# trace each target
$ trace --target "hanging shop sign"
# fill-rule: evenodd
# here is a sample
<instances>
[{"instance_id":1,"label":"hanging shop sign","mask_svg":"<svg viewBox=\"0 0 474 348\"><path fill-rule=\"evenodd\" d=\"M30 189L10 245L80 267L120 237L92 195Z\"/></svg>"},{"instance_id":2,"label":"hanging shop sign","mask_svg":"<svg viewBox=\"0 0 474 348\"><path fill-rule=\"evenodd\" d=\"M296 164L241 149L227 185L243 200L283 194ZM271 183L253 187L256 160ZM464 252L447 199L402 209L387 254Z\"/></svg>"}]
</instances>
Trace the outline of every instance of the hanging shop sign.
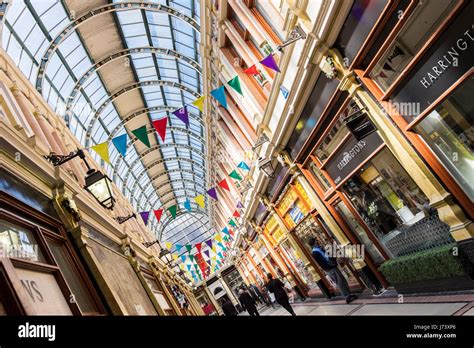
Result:
<instances>
[{"instance_id":1,"label":"hanging shop sign","mask_svg":"<svg viewBox=\"0 0 474 348\"><path fill-rule=\"evenodd\" d=\"M474 3L470 2L461 12L439 38L430 48L410 73L405 83L394 93L393 100L396 104L402 106L407 103L417 106L417 110L421 112L431 104L470 69L474 60L474 25L472 22L472 14L474 10ZM399 112L409 123L417 116L409 113Z\"/></svg>"},{"instance_id":2,"label":"hanging shop sign","mask_svg":"<svg viewBox=\"0 0 474 348\"><path fill-rule=\"evenodd\" d=\"M355 136L352 136L348 139L342 148L340 148L332 158L328 162L325 169L333 179L336 185L338 184L348 177L356 168L359 165L367 159L383 142L377 132L373 132L359 141Z\"/></svg>"},{"instance_id":3,"label":"hanging shop sign","mask_svg":"<svg viewBox=\"0 0 474 348\"><path fill-rule=\"evenodd\" d=\"M352 116L346 120L346 124L348 128L357 140L361 140L370 134L376 131L376 128L370 120L368 116L364 111L360 110L353 116Z\"/></svg>"}]
</instances>

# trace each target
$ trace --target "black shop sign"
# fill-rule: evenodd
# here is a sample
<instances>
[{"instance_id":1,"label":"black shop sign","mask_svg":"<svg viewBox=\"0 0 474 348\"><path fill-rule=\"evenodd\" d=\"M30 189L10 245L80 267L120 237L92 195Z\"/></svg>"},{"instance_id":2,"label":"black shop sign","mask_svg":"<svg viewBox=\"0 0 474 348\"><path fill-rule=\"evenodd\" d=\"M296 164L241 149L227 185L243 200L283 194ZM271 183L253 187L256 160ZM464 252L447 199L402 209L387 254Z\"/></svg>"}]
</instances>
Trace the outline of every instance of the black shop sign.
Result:
<instances>
[{"instance_id":1,"label":"black shop sign","mask_svg":"<svg viewBox=\"0 0 474 348\"><path fill-rule=\"evenodd\" d=\"M328 162L325 169L334 181L336 185L343 181L345 179L378 148L383 142L377 132L373 132L359 140L353 135L351 135L344 145L336 153Z\"/></svg>"}]
</instances>

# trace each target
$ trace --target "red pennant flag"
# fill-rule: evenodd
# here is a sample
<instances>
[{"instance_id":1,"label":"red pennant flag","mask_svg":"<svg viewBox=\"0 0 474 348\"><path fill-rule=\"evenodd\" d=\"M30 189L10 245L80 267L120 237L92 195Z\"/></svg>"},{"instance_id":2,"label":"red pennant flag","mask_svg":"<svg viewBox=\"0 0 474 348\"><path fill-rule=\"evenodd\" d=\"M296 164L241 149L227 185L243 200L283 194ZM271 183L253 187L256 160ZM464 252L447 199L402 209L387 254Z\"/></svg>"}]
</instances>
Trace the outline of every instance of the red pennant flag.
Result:
<instances>
[{"instance_id":1,"label":"red pennant flag","mask_svg":"<svg viewBox=\"0 0 474 348\"><path fill-rule=\"evenodd\" d=\"M153 125L157 132L160 136L163 142L165 141L166 132L167 122L167 117L161 119L153 121Z\"/></svg>"},{"instance_id":2,"label":"red pennant flag","mask_svg":"<svg viewBox=\"0 0 474 348\"><path fill-rule=\"evenodd\" d=\"M229 231L230 236L234 236L234 234L232 230L231 229L227 230Z\"/></svg>"},{"instance_id":3,"label":"red pennant flag","mask_svg":"<svg viewBox=\"0 0 474 348\"><path fill-rule=\"evenodd\" d=\"M253 75L257 75L260 74L255 64L250 67L242 71L245 73Z\"/></svg>"},{"instance_id":4,"label":"red pennant flag","mask_svg":"<svg viewBox=\"0 0 474 348\"><path fill-rule=\"evenodd\" d=\"M230 191L230 189L226 180L227 179L224 179L218 183L218 187L219 186L228 191Z\"/></svg>"},{"instance_id":5,"label":"red pennant flag","mask_svg":"<svg viewBox=\"0 0 474 348\"><path fill-rule=\"evenodd\" d=\"M196 243L195 246L199 254L201 253L201 246L202 242L198 243Z\"/></svg>"},{"instance_id":6,"label":"red pennant flag","mask_svg":"<svg viewBox=\"0 0 474 348\"><path fill-rule=\"evenodd\" d=\"M161 209L153 210L153 211L157 220L157 222L160 222L161 217L163 212L163 208L159 208Z\"/></svg>"},{"instance_id":7,"label":"red pennant flag","mask_svg":"<svg viewBox=\"0 0 474 348\"><path fill-rule=\"evenodd\" d=\"M233 213L233 217L237 217L237 218L241 216L237 210Z\"/></svg>"}]
</instances>

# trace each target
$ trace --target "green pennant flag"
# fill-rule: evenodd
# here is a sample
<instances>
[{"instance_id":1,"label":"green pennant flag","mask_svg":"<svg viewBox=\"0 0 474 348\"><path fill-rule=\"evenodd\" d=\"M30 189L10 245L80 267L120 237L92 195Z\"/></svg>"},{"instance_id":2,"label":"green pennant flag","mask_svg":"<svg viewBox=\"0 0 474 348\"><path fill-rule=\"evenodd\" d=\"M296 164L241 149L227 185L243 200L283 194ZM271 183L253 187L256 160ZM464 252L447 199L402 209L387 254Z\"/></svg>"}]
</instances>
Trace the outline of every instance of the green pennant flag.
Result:
<instances>
[{"instance_id":1,"label":"green pennant flag","mask_svg":"<svg viewBox=\"0 0 474 348\"><path fill-rule=\"evenodd\" d=\"M191 252L192 246L193 245L187 245L185 246L189 254ZM190 257L192 256L191 254Z\"/></svg>"},{"instance_id":2,"label":"green pennant flag","mask_svg":"<svg viewBox=\"0 0 474 348\"><path fill-rule=\"evenodd\" d=\"M227 236L226 236L222 239L225 240L227 243L229 240Z\"/></svg>"},{"instance_id":3,"label":"green pennant flag","mask_svg":"<svg viewBox=\"0 0 474 348\"><path fill-rule=\"evenodd\" d=\"M234 78L228 81L228 85L230 86L236 91L240 94L243 95L238 75L237 74Z\"/></svg>"},{"instance_id":4,"label":"green pennant flag","mask_svg":"<svg viewBox=\"0 0 474 348\"><path fill-rule=\"evenodd\" d=\"M143 126L141 127L131 131L137 138L149 148L150 148L150 144L147 131L147 127L145 126Z\"/></svg>"},{"instance_id":5,"label":"green pennant flag","mask_svg":"<svg viewBox=\"0 0 474 348\"><path fill-rule=\"evenodd\" d=\"M233 227L237 227L237 226L234 220L232 219L229 221L229 225Z\"/></svg>"},{"instance_id":6,"label":"green pennant flag","mask_svg":"<svg viewBox=\"0 0 474 348\"><path fill-rule=\"evenodd\" d=\"M238 174L236 170L233 170L229 175L229 177L233 178L240 181L242 180L242 177Z\"/></svg>"},{"instance_id":7,"label":"green pennant flag","mask_svg":"<svg viewBox=\"0 0 474 348\"><path fill-rule=\"evenodd\" d=\"M174 218L176 217L177 209L177 205L174 205L170 207L169 206L168 210L170 213L173 219Z\"/></svg>"},{"instance_id":8,"label":"green pennant flag","mask_svg":"<svg viewBox=\"0 0 474 348\"><path fill-rule=\"evenodd\" d=\"M190 254L189 257L189 258L193 263L194 261L194 256Z\"/></svg>"}]
</instances>

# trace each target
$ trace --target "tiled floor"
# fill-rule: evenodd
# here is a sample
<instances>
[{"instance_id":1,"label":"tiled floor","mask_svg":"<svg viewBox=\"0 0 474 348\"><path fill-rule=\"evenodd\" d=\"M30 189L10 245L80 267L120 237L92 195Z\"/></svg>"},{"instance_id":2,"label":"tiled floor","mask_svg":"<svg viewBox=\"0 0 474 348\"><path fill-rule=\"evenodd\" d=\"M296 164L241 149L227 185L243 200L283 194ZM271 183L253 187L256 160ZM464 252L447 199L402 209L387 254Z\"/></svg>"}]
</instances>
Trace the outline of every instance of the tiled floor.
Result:
<instances>
[{"instance_id":1,"label":"tiled floor","mask_svg":"<svg viewBox=\"0 0 474 348\"><path fill-rule=\"evenodd\" d=\"M324 301L314 301L298 302L291 305L298 316L325 316L336 315L345 316L349 315L354 316L387 315L456 315L474 315L474 307L470 308L472 305L472 297L467 298L448 296L444 298L441 296L427 296L419 297L414 296L405 298L405 303L398 303L396 298L392 298L392 302L387 299L359 299L350 304L345 304L343 300L335 300L330 302ZM291 315L285 309L276 304L274 309L270 307L261 307L258 312L263 316L287 316ZM248 315L245 311L242 315Z\"/></svg>"}]
</instances>

